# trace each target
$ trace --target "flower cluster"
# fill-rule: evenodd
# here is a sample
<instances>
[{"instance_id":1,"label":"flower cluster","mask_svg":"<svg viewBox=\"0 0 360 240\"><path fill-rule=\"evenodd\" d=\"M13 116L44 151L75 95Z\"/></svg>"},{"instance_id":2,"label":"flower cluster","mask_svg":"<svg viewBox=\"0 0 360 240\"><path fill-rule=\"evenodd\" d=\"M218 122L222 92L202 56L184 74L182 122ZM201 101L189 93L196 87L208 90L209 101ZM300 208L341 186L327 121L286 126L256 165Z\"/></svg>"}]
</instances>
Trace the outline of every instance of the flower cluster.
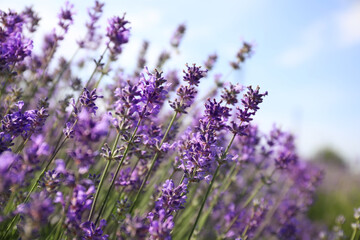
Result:
<instances>
[{"instance_id":1,"label":"flower cluster","mask_svg":"<svg viewBox=\"0 0 360 240\"><path fill-rule=\"evenodd\" d=\"M172 59L172 52L180 53L180 44L185 35L186 26L182 23L172 36L169 46L171 51L164 49L153 66L147 58L151 45L146 40L139 50L137 66L132 71L114 61L122 56L130 37L130 24L125 15L110 18L106 29L99 25L105 4L96 0L93 7L89 8L85 34L78 42L78 48L70 60L62 56L61 45L71 25L75 23L73 5L67 2L59 12L57 28L44 36L40 53L32 51L32 41L29 36L35 35L41 17L29 7L18 14L14 11L0 11L0 83L0 239L91 239L152 240L207 239L317 239L319 228L310 221L306 213L313 202L316 189L324 173L301 158L296 151L294 136L278 128L264 134L254 122L267 93L251 86L229 83L215 74L215 86L211 90L210 73L217 59L217 54L211 54L202 67L197 64L184 64L184 69L168 68L165 64ZM236 70L253 53L253 47L245 42L231 65ZM353 226L355 237L359 229L359 209L357 209ZM84 74L90 73L85 83L79 75L79 69ZM205 79L206 96L197 95L204 87ZM332 236L330 231L322 231L322 236ZM78 51L85 57L79 60ZM88 62L96 54L96 60ZM95 63L93 71L87 71ZM98 48L106 49L99 54Z\"/></svg>"},{"instance_id":2,"label":"flower cluster","mask_svg":"<svg viewBox=\"0 0 360 240\"><path fill-rule=\"evenodd\" d=\"M126 25L130 23L125 19L125 15L122 17L114 17L108 20L109 24L107 28L107 32L106 36L110 39L109 40L107 44L109 49L112 54L112 58L116 59L116 56L122 52L122 45L127 43L129 39L130 31L130 30Z\"/></svg>"}]
</instances>

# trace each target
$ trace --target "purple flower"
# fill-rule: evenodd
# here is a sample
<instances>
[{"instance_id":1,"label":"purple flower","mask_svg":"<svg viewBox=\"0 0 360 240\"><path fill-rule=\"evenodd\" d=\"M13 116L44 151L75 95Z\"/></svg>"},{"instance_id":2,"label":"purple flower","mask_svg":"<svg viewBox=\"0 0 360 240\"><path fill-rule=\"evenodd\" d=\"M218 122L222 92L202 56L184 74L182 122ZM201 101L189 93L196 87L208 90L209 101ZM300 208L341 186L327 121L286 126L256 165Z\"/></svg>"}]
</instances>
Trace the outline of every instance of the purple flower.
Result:
<instances>
[{"instance_id":1,"label":"purple flower","mask_svg":"<svg viewBox=\"0 0 360 240\"><path fill-rule=\"evenodd\" d=\"M5 133L8 133L12 135L12 138L15 138L20 135L26 135L30 128L29 122L26 116L21 111L24 104L22 100L17 103L18 109L18 111L10 114L5 115L1 122L2 122L2 128Z\"/></svg>"},{"instance_id":2,"label":"purple flower","mask_svg":"<svg viewBox=\"0 0 360 240\"><path fill-rule=\"evenodd\" d=\"M58 192L57 191L57 190L61 184L61 173L60 173L55 170L53 170L45 172L41 185L49 194Z\"/></svg>"},{"instance_id":3,"label":"purple flower","mask_svg":"<svg viewBox=\"0 0 360 240\"><path fill-rule=\"evenodd\" d=\"M70 203L66 216L65 224L66 224L68 229L75 232L79 232L79 230L82 220L82 216L85 211L90 209L92 202L92 196L95 192L95 187L91 185L87 188L82 185L78 184L77 184L74 189L71 195L71 199L69 199ZM65 201L60 195L57 200L57 202L62 202L64 203Z\"/></svg>"},{"instance_id":4,"label":"purple flower","mask_svg":"<svg viewBox=\"0 0 360 240\"><path fill-rule=\"evenodd\" d=\"M51 214L54 210L54 207L51 199L46 196L45 192L38 193L34 193L31 198L31 202L21 204L17 206L16 212L22 216L23 218L20 225L20 231L23 238L29 239L33 239L38 237L39 232L41 228L44 224L48 223L48 219Z\"/></svg>"},{"instance_id":5,"label":"purple flower","mask_svg":"<svg viewBox=\"0 0 360 240\"><path fill-rule=\"evenodd\" d=\"M94 223L89 221L82 223L80 226L83 232L82 237L83 240L91 239L96 240L107 240L109 236L107 234L103 234L102 227L103 229L106 225L106 221L107 220L103 219L99 221L101 222L100 223L99 227L96 227Z\"/></svg>"},{"instance_id":6,"label":"purple flower","mask_svg":"<svg viewBox=\"0 0 360 240\"><path fill-rule=\"evenodd\" d=\"M145 220L147 220L137 216L132 216L129 214L127 214L123 224L121 225L122 234L126 235L130 239L139 240L145 240L148 233L149 227ZM124 239L123 238L119 238L122 239ZM124 238L126 239L128 239L128 238Z\"/></svg>"},{"instance_id":7,"label":"purple flower","mask_svg":"<svg viewBox=\"0 0 360 240\"><path fill-rule=\"evenodd\" d=\"M172 213L184 208L184 204L186 203L187 196L186 198L187 190L187 180L186 180L180 185L176 187L175 188L173 180L169 179L168 178L163 185L161 198L159 198L155 204L155 208L156 208L158 212L162 209L164 209L167 215L171 215Z\"/></svg>"},{"instance_id":8,"label":"purple flower","mask_svg":"<svg viewBox=\"0 0 360 240\"><path fill-rule=\"evenodd\" d=\"M156 67L158 69L162 69L163 65L167 62L166 61L170 59L170 53L167 51L163 51L159 56L158 61Z\"/></svg>"},{"instance_id":9,"label":"purple flower","mask_svg":"<svg viewBox=\"0 0 360 240\"><path fill-rule=\"evenodd\" d=\"M253 46L250 44L246 42L243 42L243 45L238 52L236 56L237 59L236 62L231 62L230 65L231 65L233 69L239 69L240 67L240 63L244 63L247 58L251 57L251 56L253 52Z\"/></svg>"},{"instance_id":10,"label":"purple flower","mask_svg":"<svg viewBox=\"0 0 360 240\"><path fill-rule=\"evenodd\" d=\"M13 139L11 135L7 133L3 132L0 132L0 154L5 151L11 151L10 147L15 144L12 141Z\"/></svg>"},{"instance_id":11,"label":"purple flower","mask_svg":"<svg viewBox=\"0 0 360 240\"><path fill-rule=\"evenodd\" d=\"M212 69L214 65L217 60L218 57L217 54L211 54L213 55L209 55L207 60L204 64L204 65L207 70L211 70Z\"/></svg>"},{"instance_id":12,"label":"purple flower","mask_svg":"<svg viewBox=\"0 0 360 240\"><path fill-rule=\"evenodd\" d=\"M26 7L22 13L22 16L25 18L26 24L27 29L32 33L36 31L39 24L39 22L41 19L36 12L35 13L33 9L31 5L31 7Z\"/></svg>"},{"instance_id":13,"label":"purple flower","mask_svg":"<svg viewBox=\"0 0 360 240\"><path fill-rule=\"evenodd\" d=\"M186 65L188 69L187 68L187 72L183 71L185 73L184 80L184 81L188 82L189 86L182 85L178 88L177 93L177 95L181 98L177 98L173 101L169 101L170 105L176 112L181 113L187 113L186 110L193 102L194 99L197 93L194 86L198 86L199 82L199 80L205 76L206 71L204 71L200 70L200 67L196 67L194 63L193 67L188 67L188 65Z\"/></svg>"},{"instance_id":14,"label":"purple flower","mask_svg":"<svg viewBox=\"0 0 360 240\"><path fill-rule=\"evenodd\" d=\"M96 142L100 141L100 139L108 134L109 128L109 120L106 114L102 117L96 117L92 116L90 112L86 109L84 109L79 113L78 117L78 121L74 129L76 139L84 144L88 144L92 142Z\"/></svg>"},{"instance_id":15,"label":"purple flower","mask_svg":"<svg viewBox=\"0 0 360 240\"><path fill-rule=\"evenodd\" d=\"M23 37L21 33L17 32L18 33L11 34L1 45L0 59L0 63L7 66L19 62L23 61L25 57L30 56L32 51L33 46L33 42Z\"/></svg>"},{"instance_id":16,"label":"purple flower","mask_svg":"<svg viewBox=\"0 0 360 240\"><path fill-rule=\"evenodd\" d=\"M231 125L230 124L229 129L235 134L242 135L246 135L245 130L250 122L251 121L253 120L252 117L256 113L259 108L258 105L263 102L263 97L267 95L268 94L267 92L263 93L259 93L260 88L258 87L254 91L250 85L247 92L241 101L243 106L243 108L237 107L237 117L240 122L239 124L232 120Z\"/></svg>"},{"instance_id":17,"label":"purple flower","mask_svg":"<svg viewBox=\"0 0 360 240\"><path fill-rule=\"evenodd\" d=\"M174 91L179 84L180 83L180 79L179 79L177 70L171 70L166 73L165 79L167 79L167 81L171 84L170 87L169 91Z\"/></svg>"},{"instance_id":18,"label":"purple flower","mask_svg":"<svg viewBox=\"0 0 360 240\"><path fill-rule=\"evenodd\" d=\"M9 151L6 151L0 154L0 193L8 193L8 192L13 185L22 183L24 178L24 174L21 170L20 165L20 160L19 156L18 156L13 153Z\"/></svg>"},{"instance_id":19,"label":"purple flower","mask_svg":"<svg viewBox=\"0 0 360 240\"><path fill-rule=\"evenodd\" d=\"M235 148L234 151L236 151L239 155L239 159L241 163L255 162L257 155L257 151L256 151L260 141L258 126L250 125L244 130L244 135L238 138L237 138L239 142L239 145L238 145L240 149Z\"/></svg>"},{"instance_id":20,"label":"purple flower","mask_svg":"<svg viewBox=\"0 0 360 240\"><path fill-rule=\"evenodd\" d=\"M41 67L42 67L42 64L45 64L47 58L51 55L52 51L57 48L59 44L58 41L62 39L62 37L57 36L54 29L54 31L50 33L44 35L44 38L42 48L43 54L41 58L37 59L34 59L39 61L40 62L36 64ZM41 68L37 70L40 76L42 74L43 68L42 70Z\"/></svg>"},{"instance_id":21,"label":"purple flower","mask_svg":"<svg viewBox=\"0 0 360 240\"><path fill-rule=\"evenodd\" d=\"M64 30L64 33L67 33L68 30L70 25L73 24L73 16L75 13L73 10L74 5L69 3L68 1L67 1L64 8L61 8L61 10L59 14L58 15L59 21L58 23L60 27Z\"/></svg>"},{"instance_id":22,"label":"purple flower","mask_svg":"<svg viewBox=\"0 0 360 240\"><path fill-rule=\"evenodd\" d=\"M186 28L185 24L180 24L174 33L172 37L170 42L173 47L178 48L185 33L186 29Z\"/></svg>"},{"instance_id":23,"label":"purple flower","mask_svg":"<svg viewBox=\"0 0 360 240\"><path fill-rule=\"evenodd\" d=\"M186 114L186 108L190 107L193 102L197 92L194 87L181 85L177 91L177 95L181 98L180 99L179 101L177 98L172 102L173 101L169 101L170 105L170 107L174 109L177 112Z\"/></svg>"},{"instance_id":24,"label":"purple flower","mask_svg":"<svg viewBox=\"0 0 360 240\"><path fill-rule=\"evenodd\" d=\"M26 163L31 165L33 166L37 164L41 161L41 157L44 156L49 156L50 154L50 149L49 145L45 142L45 138L41 135L36 135L38 136L32 137L31 145L26 148L25 151L24 159Z\"/></svg>"},{"instance_id":25,"label":"purple flower","mask_svg":"<svg viewBox=\"0 0 360 240\"><path fill-rule=\"evenodd\" d=\"M220 130L224 128L228 119L230 116L230 108L226 107L227 106L222 106L222 101L218 102L214 99L211 101L209 98L205 104L205 111L204 118L211 127L216 130Z\"/></svg>"},{"instance_id":26,"label":"purple flower","mask_svg":"<svg viewBox=\"0 0 360 240\"><path fill-rule=\"evenodd\" d=\"M227 104L235 106L236 103L238 103L238 101L237 97L240 92L243 91L243 86L239 84L233 85L235 84L229 83L229 88L224 88L224 91L223 89L221 97L226 103Z\"/></svg>"},{"instance_id":27,"label":"purple flower","mask_svg":"<svg viewBox=\"0 0 360 240\"><path fill-rule=\"evenodd\" d=\"M144 68L146 64L146 60L145 56L149 46L149 42L148 41L144 41L138 58L137 67L138 69L142 69Z\"/></svg>"},{"instance_id":28,"label":"purple flower","mask_svg":"<svg viewBox=\"0 0 360 240\"><path fill-rule=\"evenodd\" d=\"M0 10L0 21L3 27L3 31L1 31L1 33L7 35L17 32L22 32L22 26L24 22L24 20L22 16L11 10L7 13L3 11Z\"/></svg>"},{"instance_id":29,"label":"purple flower","mask_svg":"<svg viewBox=\"0 0 360 240\"><path fill-rule=\"evenodd\" d=\"M74 124L70 122L67 122L65 128L63 130L64 135L68 138L72 138L74 137L74 133L73 126Z\"/></svg>"},{"instance_id":30,"label":"purple flower","mask_svg":"<svg viewBox=\"0 0 360 240\"><path fill-rule=\"evenodd\" d=\"M149 72L147 68L145 68L146 78L145 74L142 74L139 80L139 87L141 99L142 102L146 104L146 107L150 110L148 114L151 114L153 109L155 114L157 114L157 110L159 110L160 104L162 104L164 101L167 95L167 89L168 85L163 86L166 81L167 80L162 77L162 72L158 72L155 68L155 73L153 74Z\"/></svg>"},{"instance_id":31,"label":"purple flower","mask_svg":"<svg viewBox=\"0 0 360 240\"><path fill-rule=\"evenodd\" d=\"M215 144L215 139L212 131L202 133L198 132L197 134L189 134L186 139L181 142L179 149L180 155L178 160L180 164L178 167L183 170L187 178L192 181L199 181L204 179L208 175L212 172L217 154L211 150L216 149Z\"/></svg>"},{"instance_id":32,"label":"purple flower","mask_svg":"<svg viewBox=\"0 0 360 240\"><path fill-rule=\"evenodd\" d=\"M85 88L79 99L80 102L82 106L86 108L90 113L94 113L95 116L96 112L96 111L98 108L95 103L95 101L99 98L103 98L103 96L100 96L96 94L96 88L91 91L91 92Z\"/></svg>"},{"instance_id":33,"label":"purple flower","mask_svg":"<svg viewBox=\"0 0 360 240\"><path fill-rule=\"evenodd\" d=\"M2 122L3 126L2 127L5 132L11 134L13 139L20 135L25 139L35 132L39 132L44 124L45 121L48 116L47 110L43 108L32 110L25 111L23 114L21 110L24 104L22 100L17 103L18 111L7 115L3 118Z\"/></svg>"},{"instance_id":34,"label":"purple flower","mask_svg":"<svg viewBox=\"0 0 360 240\"><path fill-rule=\"evenodd\" d=\"M47 109L46 109L42 107L40 109L30 110L25 112L24 114L28 121L29 121L30 127L30 131L33 133L37 133L41 131L43 126L44 126L46 120L49 115Z\"/></svg>"},{"instance_id":35,"label":"purple flower","mask_svg":"<svg viewBox=\"0 0 360 240\"><path fill-rule=\"evenodd\" d=\"M126 26L129 22L125 19L125 14L122 18L118 17L114 17L108 20L109 25L107 28L107 32L106 36L110 39L109 40L107 44L112 55L113 60L117 58L115 57L122 52L122 45L126 44L128 42L130 33L130 29Z\"/></svg>"},{"instance_id":36,"label":"purple flower","mask_svg":"<svg viewBox=\"0 0 360 240\"><path fill-rule=\"evenodd\" d=\"M90 22L87 22L86 25L87 31L86 35L84 39L80 41L78 41L79 46L82 48L86 47L87 48L97 48L101 41L102 37L101 35L96 33L96 30L100 27L96 25L98 22L101 16L103 11L104 3L100 3L100 2L96 0L95 2L95 6L91 8L88 9L88 14L90 18Z\"/></svg>"},{"instance_id":37,"label":"purple flower","mask_svg":"<svg viewBox=\"0 0 360 240\"><path fill-rule=\"evenodd\" d=\"M199 86L197 85L201 82L199 80L204 77L207 71L208 70L201 70L201 67L196 67L196 66L194 63L192 67L190 67L187 65L186 64L187 70L188 71L183 71L185 75L183 78L184 80L185 81L189 83L189 85L194 86L192 85Z\"/></svg>"},{"instance_id":38,"label":"purple flower","mask_svg":"<svg viewBox=\"0 0 360 240\"><path fill-rule=\"evenodd\" d=\"M242 103L244 107L249 109L253 111L253 115L259 108L258 106L261 102L262 104L263 98L264 96L268 95L268 93L267 91L263 93L259 93L260 88L258 85L257 87L254 91L252 88L252 86L249 86L248 89L247 93L245 94L243 100L242 98Z\"/></svg>"},{"instance_id":39,"label":"purple flower","mask_svg":"<svg viewBox=\"0 0 360 240\"><path fill-rule=\"evenodd\" d=\"M78 167L79 170L78 170L80 174L84 174L88 172L89 168L93 165L95 161L95 157L99 155L97 151L93 151L89 146L85 145L81 145L74 148L73 150L69 151L69 156L71 156L75 162L75 163Z\"/></svg>"},{"instance_id":40,"label":"purple flower","mask_svg":"<svg viewBox=\"0 0 360 240\"><path fill-rule=\"evenodd\" d=\"M165 210L162 209L157 213L150 212L147 217L150 223L149 230L150 238L148 239L153 240L160 240L158 239L167 240L171 240L171 232L174 226L173 217L174 216L168 216L167 218Z\"/></svg>"},{"instance_id":41,"label":"purple flower","mask_svg":"<svg viewBox=\"0 0 360 240\"><path fill-rule=\"evenodd\" d=\"M139 111L140 107L141 100L140 95L140 91L137 84L132 84L128 81L126 86L122 88L117 88L115 91L115 96L117 99L114 104L114 108L116 116L116 118L114 117L112 122L117 129L125 136L128 136L127 130L136 124L136 116Z\"/></svg>"}]
</instances>

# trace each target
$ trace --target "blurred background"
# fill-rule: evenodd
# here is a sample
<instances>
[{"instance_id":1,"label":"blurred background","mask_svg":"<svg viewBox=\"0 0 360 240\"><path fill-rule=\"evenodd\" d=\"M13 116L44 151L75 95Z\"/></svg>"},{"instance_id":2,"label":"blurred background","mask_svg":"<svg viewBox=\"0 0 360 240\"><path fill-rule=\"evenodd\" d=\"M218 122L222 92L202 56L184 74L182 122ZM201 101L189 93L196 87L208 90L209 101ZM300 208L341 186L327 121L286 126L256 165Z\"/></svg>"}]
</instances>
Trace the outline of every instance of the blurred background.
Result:
<instances>
[{"instance_id":1,"label":"blurred background","mask_svg":"<svg viewBox=\"0 0 360 240\"><path fill-rule=\"evenodd\" d=\"M173 54L171 63L165 66L164 71L168 68L184 69L185 63L202 65L209 54L217 53L218 59L213 72L225 74L230 70L229 62L233 61L244 40L255 46L255 53L239 71L231 73L229 80L247 85L258 85L269 93L255 119L263 131L269 131L275 123L296 135L300 155L321 165L327 172L323 185L319 192L315 206L309 213L314 219L325 220L331 225L338 214L342 212L351 219L353 208L360 206L359 179L356 173L360 170L360 5L360 1L350 0L311 1L265 0L182 1L150 0L134 1L106 0L102 22L102 32L106 30L107 18L126 13L126 19L130 21L132 27L130 41L119 60L124 68L135 69L138 54L144 40L151 42L147 56L150 69L154 67L158 57L164 48L171 50L169 40L178 25L184 23L187 27L185 36L180 46L180 51ZM41 17L40 27L34 38L34 51L40 51L43 34L52 30L57 23L57 14L65 1L38 0L31 2L22 0L0 1L0 7L3 11L9 8L19 11L32 4ZM77 48L75 43L86 31L84 24L88 20L87 8L93 6L93 1L72 1L76 11L76 16L65 41L61 43L62 54L69 58ZM209 82L201 92L206 92L213 83ZM103 51L104 47L100 45L99 52Z\"/></svg>"}]
</instances>

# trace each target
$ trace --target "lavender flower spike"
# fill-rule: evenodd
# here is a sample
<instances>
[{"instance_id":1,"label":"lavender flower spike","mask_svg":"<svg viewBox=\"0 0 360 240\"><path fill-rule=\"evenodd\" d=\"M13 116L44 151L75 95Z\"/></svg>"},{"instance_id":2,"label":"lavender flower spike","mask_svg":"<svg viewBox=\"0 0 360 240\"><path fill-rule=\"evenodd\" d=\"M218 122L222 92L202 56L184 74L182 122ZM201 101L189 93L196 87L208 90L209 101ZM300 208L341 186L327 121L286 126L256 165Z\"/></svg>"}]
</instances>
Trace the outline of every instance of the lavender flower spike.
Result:
<instances>
[{"instance_id":1,"label":"lavender flower spike","mask_svg":"<svg viewBox=\"0 0 360 240\"><path fill-rule=\"evenodd\" d=\"M96 111L98 108L95 104L95 100L99 98L103 98L103 96L100 96L96 94L96 88L91 91L91 92L85 88L82 94L79 99L80 102L82 106L86 107L89 111L90 113L94 113L95 116L96 112Z\"/></svg>"},{"instance_id":2,"label":"lavender flower spike","mask_svg":"<svg viewBox=\"0 0 360 240\"><path fill-rule=\"evenodd\" d=\"M130 32L130 28L126 26L129 22L125 19L125 13L122 18L118 17L114 17L108 20L109 25L107 28L107 32L106 36L110 39L109 40L107 44L110 50L113 59L116 59L116 56L122 52L122 45L127 43L129 39Z\"/></svg>"}]
</instances>

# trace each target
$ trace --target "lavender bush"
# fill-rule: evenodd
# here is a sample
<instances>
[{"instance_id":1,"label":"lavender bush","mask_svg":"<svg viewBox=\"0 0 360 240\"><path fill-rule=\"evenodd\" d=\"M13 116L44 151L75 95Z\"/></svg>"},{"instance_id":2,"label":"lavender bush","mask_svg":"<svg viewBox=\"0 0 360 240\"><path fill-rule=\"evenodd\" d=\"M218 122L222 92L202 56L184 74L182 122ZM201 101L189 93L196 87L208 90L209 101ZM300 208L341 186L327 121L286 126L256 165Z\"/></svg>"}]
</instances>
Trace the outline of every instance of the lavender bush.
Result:
<instances>
[{"instance_id":1,"label":"lavender bush","mask_svg":"<svg viewBox=\"0 0 360 240\"><path fill-rule=\"evenodd\" d=\"M171 58L172 52L165 49L159 56L156 69L147 68L145 55L150 43L145 41L139 55L137 68L133 71L119 71L117 60L131 37L131 21L125 15L109 18L105 37L99 31L98 21L102 16L103 3L97 1L88 11L87 34L77 42L78 48L71 59L57 57L67 33L73 22L74 9L72 4L66 3L58 15L58 24L53 31L45 35L41 53L32 52L32 33L36 31L40 18L30 7L19 13L11 10L0 12L1 25L0 30L1 49L0 64L1 79L0 106L1 127L0 132L0 239L229 239L339 239L341 228L331 231L312 223L305 214L313 201L314 193L323 173L297 155L293 136L276 127L269 133L262 133L252 121L268 93L257 87L228 83L224 77L216 77L216 87L204 98L197 95L201 81L209 81L218 55L212 54L202 63L184 64L182 69L161 71ZM253 46L245 41L228 67L233 71L238 71L253 53ZM186 25L181 24L171 38L169 46L177 52L186 31ZM79 51L91 54L98 48L105 49L96 59L86 58L79 65L75 60ZM83 67L93 69L86 79L80 79L76 73ZM353 240L357 236L359 227L359 209L355 213ZM103 78L113 79L111 83L105 84Z\"/></svg>"}]
</instances>

